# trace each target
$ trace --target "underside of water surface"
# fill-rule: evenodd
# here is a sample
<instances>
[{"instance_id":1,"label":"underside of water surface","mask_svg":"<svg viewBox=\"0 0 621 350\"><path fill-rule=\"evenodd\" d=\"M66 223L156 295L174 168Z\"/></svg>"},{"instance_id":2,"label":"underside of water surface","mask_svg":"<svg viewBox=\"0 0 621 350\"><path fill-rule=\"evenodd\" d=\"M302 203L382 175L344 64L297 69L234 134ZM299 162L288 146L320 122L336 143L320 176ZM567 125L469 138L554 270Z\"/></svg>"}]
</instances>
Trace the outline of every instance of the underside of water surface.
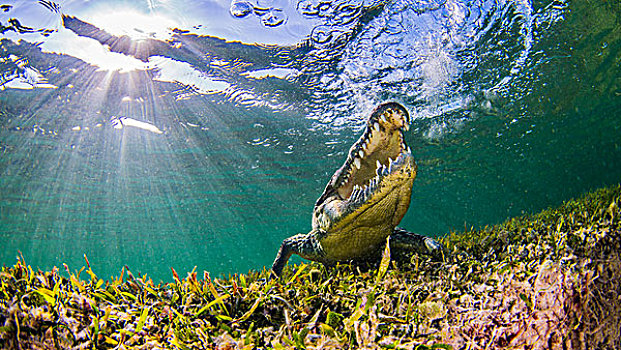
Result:
<instances>
[{"instance_id":1,"label":"underside of water surface","mask_svg":"<svg viewBox=\"0 0 621 350\"><path fill-rule=\"evenodd\" d=\"M419 166L410 208L400 226L428 236L444 236L450 231L499 223L512 216L538 211L590 190L621 181L621 5L614 1L555 0L337 1L234 0L230 2L168 1L122 1L60 2L23 0L0 4L0 263L12 265L20 251L30 264L45 269L60 265L81 266L85 254L101 276L117 275L124 265L156 279L170 280L170 268L227 274L269 267L283 238L309 231L313 205L359 135L371 111L381 102L396 101L408 108L413 121L405 137Z\"/></svg>"}]
</instances>

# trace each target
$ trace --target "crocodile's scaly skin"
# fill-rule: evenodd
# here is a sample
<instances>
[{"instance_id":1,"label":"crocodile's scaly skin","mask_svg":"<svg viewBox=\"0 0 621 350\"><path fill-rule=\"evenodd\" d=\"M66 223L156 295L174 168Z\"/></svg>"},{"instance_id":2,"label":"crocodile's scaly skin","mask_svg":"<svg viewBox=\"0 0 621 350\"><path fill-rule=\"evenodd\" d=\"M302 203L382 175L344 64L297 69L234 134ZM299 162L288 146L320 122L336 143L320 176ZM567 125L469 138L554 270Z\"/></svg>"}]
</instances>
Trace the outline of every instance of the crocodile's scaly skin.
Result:
<instances>
[{"instance_id":1,"label":"crocodile's scaly skin","mask_svg":"<svg viewBox=\"0 0 621 350\"><path fill-rule=\"evenodd\" d=\"M440 248L439 244L429 238L400 229L396 227L404 216L409 206L413 181L416 175L417 167L410 149L405 142L403 133L409 128L409 115L406 109L398 103L390 102L378 106L372 113L362 136L350 149L348 157L343 166L335 172L322 194L315 204L312 221L312 230L306 234L299 234L284 240L272 267L272 271L278 276L292 254L297 254L304 258L329 264L341 261L362 260L381 252L388 236L392 236L402 245L410 245L412 249L433 251Z\"/></svg>"}]
</instances>

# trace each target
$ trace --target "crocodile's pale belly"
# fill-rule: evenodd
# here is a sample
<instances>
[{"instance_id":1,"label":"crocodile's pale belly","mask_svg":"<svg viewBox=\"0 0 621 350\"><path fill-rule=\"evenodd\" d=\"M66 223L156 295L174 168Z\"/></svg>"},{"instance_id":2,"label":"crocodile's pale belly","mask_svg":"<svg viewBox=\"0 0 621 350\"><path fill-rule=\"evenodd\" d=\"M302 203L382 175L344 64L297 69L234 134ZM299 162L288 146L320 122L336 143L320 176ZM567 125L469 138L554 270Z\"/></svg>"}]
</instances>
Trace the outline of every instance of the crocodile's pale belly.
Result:
<instances>
[{"instance_id":1,"label":"crocodile's pale belly","mask_svg":"<svg viewBox=\"0 0 621 350\"><path fill-rule=\"evenodd\" d=\"M371 227L358 227L351 231L332 233L321 241L322 246L326 254L325 259L332 261L345 261L365 258L380 251L380 247L385 243L386 239L392 232L392 226L387 224L382 227L377 226Z\"/></svg>"},{"instance_id":2,"label":"crocodile's pale belly","mask_svg":"<svg viewBox=\"0 0 621 350\"><path fill-rule=\"evenodd\" d=\"M342 261L361 259L381 252L387 238L406 213L410 203L411 187L415 176L412 172L409 179L401 186L394 189L390 195L361 209L365 211L347 223L341 230L328 232L320 241L327 260ZM378 222L378 218L384 219Z\"/></svg>"}]
</instances>

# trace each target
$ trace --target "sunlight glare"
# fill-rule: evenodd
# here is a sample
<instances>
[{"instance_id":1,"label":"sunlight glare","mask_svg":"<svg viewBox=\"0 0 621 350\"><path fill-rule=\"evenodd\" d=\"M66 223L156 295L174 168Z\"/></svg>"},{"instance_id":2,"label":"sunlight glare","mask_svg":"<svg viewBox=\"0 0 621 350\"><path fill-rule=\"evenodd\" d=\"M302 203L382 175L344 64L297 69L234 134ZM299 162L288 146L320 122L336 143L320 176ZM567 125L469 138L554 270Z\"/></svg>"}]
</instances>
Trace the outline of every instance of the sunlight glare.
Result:
<instances>
[{"instance_id":1,"label":"sunlight glare","mask_svg":"<svg viewBox=\"0 0 621 350\"><path fill-rule=\"evenodd\" d=\"M41 44L41 48L46 52L63 54L75 57L104 71L112 71L127 72L135 70L142 70L147 69L148 65L138 59L116 52L112 52L106 47L93 39L80 36L69 30L65 29L60 31Z\"/></svg>"},{"instance_id":2,"label":"sunlight glare","mask_svg":"<svg viewBox=\"0 0 621 350\"><path fill-rule=\"evenodd\" d=\"M171 29L181 26L168 18L157 14L144 14L132 9L124 9L126 10L101 11L96 14L89 20L92 24L109 33L116 36L121 36L125 35L134 40L143 40L148 39L167 40L171 38L172 34Z\"/></svg>"},{"instance_id":3,"label":"sunlight glare","mask_svg":"<svg viewBox=\"0 0 621 350\"><path fill-rule=\"evenodd\" d=\"M204 72L196 69L188 63L161 56L152 56L149 62L152 66L157 67L156 75L154 76L154 80L163 82L180 83L194 88L197 92L205 94L217 93L222 92L229 88L232 85L226 82L214 79Z\"/></svg>"}]
</instances>

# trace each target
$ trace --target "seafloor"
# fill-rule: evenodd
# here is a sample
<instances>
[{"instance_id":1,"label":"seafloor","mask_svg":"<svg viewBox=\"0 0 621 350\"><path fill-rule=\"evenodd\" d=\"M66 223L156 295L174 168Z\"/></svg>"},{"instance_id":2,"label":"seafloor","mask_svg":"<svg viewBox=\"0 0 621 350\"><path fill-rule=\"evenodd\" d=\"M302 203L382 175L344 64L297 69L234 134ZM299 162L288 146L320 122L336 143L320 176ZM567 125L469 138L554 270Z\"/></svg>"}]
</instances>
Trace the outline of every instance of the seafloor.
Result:
<instances>
[{"instance_id":1,"label":"seafloor","mask_svg":"<svg viewBox=\"0 0 621 350\"><path fill-rule=\"evenodd\" d=\"M149 278L133 276L125 267L118 278L104 280L95 275L88 263L77 272L67 268L36 272L21 258L14 266L2 268L0 279L0 349L127 349L131 348L214 349L292 348L299 349L352 348L469 349L621 349L621 265L620 261L621 215L621 186L615 186L598 191L535 215L512 219L501 225L451 234L441 239L448 251L442 262L421 256L412 256L407 263L388 263L387 254L378 268L343 265L328 269L316 264L304 264L287 268L280 280L268 280L267 270L217 279L194 271L182 276L172 272L174 282L155 285Z\"/></svg>"}]
</instances>

